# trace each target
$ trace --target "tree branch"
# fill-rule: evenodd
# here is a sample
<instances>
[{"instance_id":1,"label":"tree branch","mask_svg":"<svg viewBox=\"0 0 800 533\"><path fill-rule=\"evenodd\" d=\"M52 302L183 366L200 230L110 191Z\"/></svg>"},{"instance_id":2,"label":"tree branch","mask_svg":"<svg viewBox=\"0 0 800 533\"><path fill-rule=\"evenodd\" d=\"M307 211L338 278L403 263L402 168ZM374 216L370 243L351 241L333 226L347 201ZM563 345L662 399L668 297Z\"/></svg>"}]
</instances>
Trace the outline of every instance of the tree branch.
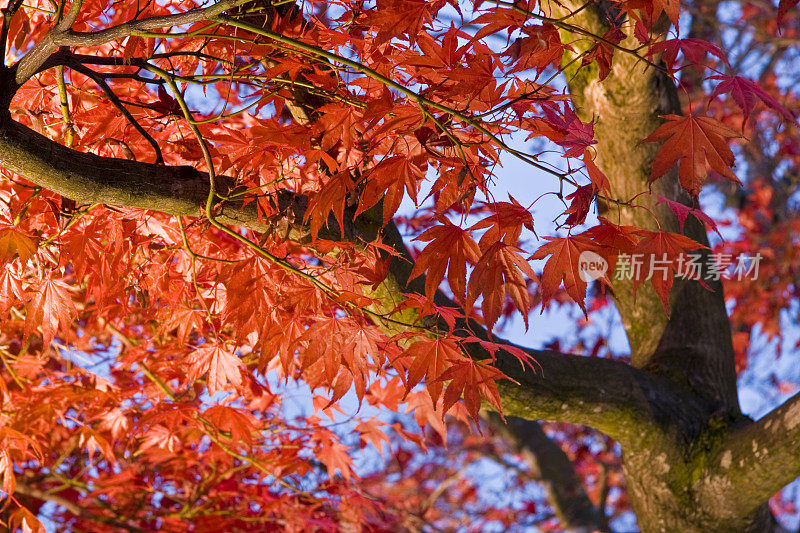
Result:
<instances>
[{"instance_id":1,"label":"tree branch","mask_svg":"<svg viewBox=\"0 0 800 533\"><path fill-rule=\"evenodd\" d=\"M601 515L587 495L582 482L569 458L559 445L546 435L539 422L509 416L504 423L497 413L487 413L485 418L495 429L529 465L532 471L547 493L548 499L556 514L570 531L587 533L600 530Z\"/></svg>"},{"instance_id":2,"label":"tree branch","mask_svg":"<svg viewBox=\"0 0 800 533\"><path fill-rule=\"evenodd\" d=\"M156 164L163 164L163 156L159 145L155 140L142 126L124 105L108 84L103 75L88 68L79 63L69 65L76 71L92 79L112 103L125 117L128 121L147 141L152 147L154 151Z\"/></svg>"},{"instance_id":3,"label":"tree branch","mask_svg":"<svg viewBox=\"0 0 800 533\"><path fill-rule=\"evenodd\" d=\"M537 362L537 369L525 368L511 353L497 353L496 367L517 382L498 383L507 414L528 418L568 422L591 426L616 439L624 446L663 434L684 434L688 428L683 426L699 408L688 402L665 381L616 361L525 349ZM200 216L209 192L208 175L190 167L174 167L99 156L71 150L12 120L0 129L0 165L52 191L81 203L101 203L153 210L177 216ZM390 312L400 292L424 292L424 279L408 280L413 262L393 222L383 229L369 218L350 219L340 228L332 220L319 236L328 239L345 239L355 242L370 242L380 235L403 256L392 261L391 274L371 297L385 297ZM253 203L245 209L240 203L224 202L217 217L220 222L247 227L259 232L275 231L296 242L309 243L308 229L301 225L308 200L288 192L279 195L274 201L284 216L270 223L259 221ZM219 193L225 195L236 187L233 179L220 176L216 180ZM477 336L488 340L487 331L474 321L460 325ZM468 347L469 356L481 359L489 356L477 343ZM456 306L441 294L437 298L442 305Z\"/></svg>"},{"instance_id":4,"label":"tree branch","mask_svg":"<svg viewBox=\"0 0 800 533\"><path fill-rule=\"evenodd\" d=\"M73 515L88 521L110 525L123 530L137 533L145 531L109 516L94 514L73 501L67 499L50 492L46 492L37 488L18 481L16 487L15 493L43 501L48 501L62 507L68 512Z\"/></svg>"},{"instance_id":5,"label":"tree branch","mask_svg":"<svg viewBox=\"0 0 800 533\"><path fill-rule=\"evenodd\" d=\"M700 497L708 500L709 504L721 509L728 509L730 513L753 512L776 493L800 475L800 392L792 397L759 420L732 431L710 452L705 475L699 479L697 490Z\"/></svg>"},{"instance_id":6,"label":"tree branch","mask_svg":"<svg viewBox=\"0 0 800 533\"><path fill-rule=\"evenodd\" d=\"M144 32L169 27L179 26L209 19L250 0L222 0L206 8L196 9L181 13L158 16L128 22L95 32L76 32L69 29L80 11L81 0L76 0L66 17L61 21L21 59L12 68L12 78L18 88L34 75L50 56L60 47L88 47L99 46L109 42L125 38L137 32Z\"/></svg>"}]
</instances>

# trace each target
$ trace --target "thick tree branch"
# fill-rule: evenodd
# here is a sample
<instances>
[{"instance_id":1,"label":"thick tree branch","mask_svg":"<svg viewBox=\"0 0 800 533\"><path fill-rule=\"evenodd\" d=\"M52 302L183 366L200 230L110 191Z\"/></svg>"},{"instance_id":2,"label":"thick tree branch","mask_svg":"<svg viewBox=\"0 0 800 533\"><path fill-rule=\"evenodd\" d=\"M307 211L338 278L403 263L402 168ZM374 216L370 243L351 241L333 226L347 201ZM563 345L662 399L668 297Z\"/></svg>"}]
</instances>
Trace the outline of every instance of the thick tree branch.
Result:
<instances>
[{"instance_id":1,"label":"thick tree branch","mask_svg":"<svg viewBox=\"0 0 800 533\"><path fill-rule=\"evenodd\" d=\"M615 438L625 446L664 434L678 435L693 432L692 428L682 427L696 410L689 401L680 398L667 382L615 361L545 351L525 350L536 360L537 369L524 368L514 356L500 352L495 366L520 384L505 382L499 384L508 414L527 418L569 422L591 426ZM148 209L180 216L199 216L209 192L208 176L191 167L173 167L98 156L69 149L13 121L9 121L0 131L0 165L50 190L81 203L103 203ZM388 312L392 309L398 294L405 291L423 292L424 280L407 281L412 265L410 255L393 223L382 229L366 217L346 222L341 230L332 223L320 236L324 238L369 242L380 235L404 257L392 262L392 274L373 297L386 296ZM216 217L223 223L246 226L258 232L274 231L300 243L309 242L308 232L301 224L307 203L305 198L286 193L276 199L279 207L286 215L272 225L258 220L254 207L225 202ZM218 177L217 190L223 195L233 188L233 179ZM473 321L466 325L479 337L487 338L486 330ZM476 344L469 348L473 357L484 358L489 355ZM439 295L440 304L450 302Z\"/></svg>"},{"instance_id":2,"label":"thick tree branch","mask_svg":"<svg viewBox=\"0 0 800 533\"><path fill-rule=\"evenodd\" d=\"M525 418L564 422L590 426L614 438L626 449L640 449L670 442L678 446L685 445L684 439L697 434L704 418L702 406L676 393L667 382L620 362L545 351L526 350L535 360L539 370L535 372L520 372L520 364L510 356L498 357L496 367L518 381L519 385L503 382L497 383L503 399L504 413Z\"/></svg>"},{"instance_id":3,"label":"thick tree branch","mask_svg":"<svg viewBox=\"0 0 800 533\"><path fill-rule=\"evenodd\" d=\"M709 504L732 514L756 510L760 505L800 475L800 392L757 421L735 430L723 438L709 456L708 465L696 488L701 498L708 500Z\"/></svg>"}]
</instances>

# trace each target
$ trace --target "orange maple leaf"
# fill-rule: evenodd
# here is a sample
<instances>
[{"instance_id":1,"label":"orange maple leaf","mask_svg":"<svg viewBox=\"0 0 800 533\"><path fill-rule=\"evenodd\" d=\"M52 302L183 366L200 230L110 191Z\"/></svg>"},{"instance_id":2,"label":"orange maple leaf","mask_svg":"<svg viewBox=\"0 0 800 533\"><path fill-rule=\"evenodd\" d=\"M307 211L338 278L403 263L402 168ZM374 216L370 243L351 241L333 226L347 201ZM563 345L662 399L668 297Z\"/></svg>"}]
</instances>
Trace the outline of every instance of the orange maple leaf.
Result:
<instances>
[{"instance_id":1,"label":"orange maple leaf","mask_svg":"<svg viewBox=\"0 0 800 533\"><path fill-rule=\"evenodd\" d=\"M25 327L25 336L29 335L40 326L42 333L43 345L47 346L59 330L59 329L69 325L72 319L77 313L69 292L69 286L62 281L51 278L47 278L40 283L29 298Z\"/></svg>"},{"instance_id":2,"label":"orange maple leaf","mask_svg":"<svg viewBox=\"0 0 800 533\"><path fill-rule=\"evenodd\" d=\"M217 391L224 390L229 382L238 387L242 384L242 378L239 369L242 363L236 355L218 346L203 345L194 351L187 361L191 365L188 374L189 380L194 380L207 372L207 387L210 394L214 395Z\"/></svg>"},{"instance_id":3,"label":"orange maple leaf","mask_svg":"<svg viewBox=\"0 0 800 533\"><path fill-rule=\"evenodd\" d=\"M710 117L666 115L667 121L642 142L664 142L653 161L650 182L655 181L671 169L679 161L679 176L681 185L692 195L696 197L699 193L705 180L707 165L735 183L741 183L730 168L735 162L734 154L728 146L726 139L740 137L735 130Z\"/></svg>"},{"instance_id":4,"label":"orange maple leaf","mask_svg":"<svg viewBox=\"0 0 800 533\"><path fill-rule=\"evenodd\" d=\"M256 428L255 420L251 414L243 410L227 406L216 405L207 409L203 414L205 418L222 431L226 431L230 433L231 443L236 444L242 442L249 446L253 443L252 435Z\"/></svg>"},{"instance_id":5,"label":"orange maple leaf","mask_svg":"<svg viewBox=\"0 0 800 533\"><path fill-rule=\"evenodd\" d=\"M489 205L493 214L479 221L468 229L473 230L488 228L479 241L480 248L484 250L496 242L501 241L510 245L516 245L519 240L523 226L534 232L533 220L530 210L522 205L513 197L509 195L510 202L496 202Z\"/></svg>"},{"instance_id":6,"label":"orange maple leaf","mask_svg":"<svg viewBox=\"0 0 800 533\"><path fill-rule=\"evenodd\" d=\"M531 298L527 288L526 275L529 279L536 280L536 276L529 264L518 252L518 248L501 242L497 242L489 247L478 262L470 277L467 292L467 310L469 311L479 295L483 295L483 301L481 307L487 328L491 330L501 314L506 294L510 297L516 309L520 311L527 326L527 317L532 305Z\"/></svg>"},{"instance_id":7,"label":"orange maple leaf","mask_svg":"<svg viewBox=\"0 0 800 533\"><path fill-rule=\"evenodd\" d=\"M636 246L634 253L644 254L645 260L644 267L641 271L641 275L633 280L633 285L634 296L637 287L643 280L646 274L656 292L659 296L667 314L669 293L673 283L674 276L678 268L679 257L686 252L704 248L708 248L693 240L680 234L658 231L645 236ZM659 267L653 267L655 263Z\"/></svg>"},{"instance_id":8,"label":"orange maple leaf","mask_svg":"<svg viewBox=\"0 0 800 533\"><path fill-rule=\"evenodd\" d=\"M427 375L427 388L432 400L436 404L442 392L442 383L435 380L454 362L463 358L455 342L449 339L423 339L417 341L408 348L404 355L414 358L409 368L406 383L406 394Z\"/></svg>"},{"instance_id":9,"label":"orange maple leaf","mask_svg":"<svg viewBox=\"0 0 800 533\"><path fill-rule=\"evenodd\" d=\"M572 193L565 198L571 201L570 206L562 213L568 216L564 223L569 226L575 226L584 223L586 218L590 211L591 205L595 198L595 188L594 184L589 184L579 187Z\"/></svg>"},{"instance_id":10,"label":"orange maple leaf","mask_svg":"<svg viewBox=\"0 0 800 533\"><path fill-rule=\"evenodd\" d=\"M587 282L582 279L580 273L580 254L586 251L600 253L600 247L583 235L573 235L562 238L550 237L544 237L548 242L541 246L530 258L535 259L543 259L549 255L551 256L544 265L541 281L541 285L543 309L548 308L553 296L563 281L564 288L568 295L586 312L584 301L586 296Z\"/></svg>"},{"instance_id":11,"label":"orange maple leaf","mask_svg":"<svg viewBox=\"0 0 800 533\"><path fill-rule=\"evenodd\" d=\"M324 464L328 472L329 476L333 477L337 469L345 479L349 479L353 475L352 464L352 459L348 453L349 448L337 440L334 436L327 433L312 434L311 439L317 443L316 457Z\"/></svg>"},{"instance_id":12,"label":"orange maple leaf","mask_svg":"<svg viewBox=\"0 0 800 533\"><path fill-rule=\"evenodd\" d=\"M350 174L346 172L341 172L336 174L327 181L318 192L312 196L307 209L304 222L309 223L312 236L316 238L320 229L328 222L329 215L332 211L341 229L343 222L344 205L348 194L352 191L354 186Z\"/></svg>"},{"instance_id":13,"label":"orange maple leaf","mask_svg":"<svg viewBox=\"0 0 800 533\"><path fill-rule=\"evenodd\" d=\"M180 344L186 344L190 334L193 331L202 331L205 319L205 315L201 310L192 308L182 303L177 305L164 307L161 312L163 319L159 329L163 333L167 333L177 329L176 336Z\"/></svg>"},{"instance_id":14,"label":"orange maple leaf","mask_svg":"<svg viewBox=\"0 0 800 533\"><path fill-rule=\"evenodd\" d=\"M607 177L599 168L595 163L591 155L588 150L584 151L583 159L586 171L590 179L596 190L607 195L611 193L611 188L610 183Z\"/></svg>"},{"instance_id":15,"label":"orange maple leaf","mask_svg":"<svg viewBox=\"0 0 800 533\"><path fill-rule=\"evenodd\" d=\"M12 268L4 268L0 270L0 313L5 313L15 304L21 302L24 298L24 292L21 278Z\"/></svg>"},{"instance_id":16,"label":"orange maple leaf","mask_svg":"<svg viewBox=\"0 0 800 533\"><path fill-rule=\"evenodd\" d=\"M442 416L463 396L464 404L472 418L477 421L482 397L484 398L502 414L500 397L495 384L495 380L508 378L505 374L491 365L489 360L476 361L466 358L447 370L440 376L439 381L450 381L444 394Z\"/></svg>"},{"instance_id":17,"label":"orange maple leaf","mask_svg":"<svg viewBox=\"0 0 800 533\"><path fill-rule=\"evenodd\" d=\"M391 441L381 426L388 425L376 417L372 417L368 420L360 423L355 427L355 431L358 432L361 445L361 449L368 443L372 444L377 451L382 454L384 441L391 449Z\"/></svg>"},{"instance_id":18,"label":"orange maple leaf","mask_svg":"<svg viewBox=\"0 0 800 533\"><path fill-rule=\"evenodd\" d=\"M359 206L355 214L357 216L382 200L383 204L383 223L386 225L401 205L405 191L416 204L420 181L425 177L422 169L407 158L402 156L394 156L385 159L380 162L370 171L365 183Z\"/></svg>"},{"instance_id":19,"label":"orange maple leaf","mask_svg":"<svg viewBox=\"0 0 800 533\"><path fill-rule=\"evenodd\" d=\"M0 261L11 261L15 256L19 256L22 266L26 263L28 259L36 253L37 247L36 240L13 226L0 227Z\"/></svg>"}]
</instances>

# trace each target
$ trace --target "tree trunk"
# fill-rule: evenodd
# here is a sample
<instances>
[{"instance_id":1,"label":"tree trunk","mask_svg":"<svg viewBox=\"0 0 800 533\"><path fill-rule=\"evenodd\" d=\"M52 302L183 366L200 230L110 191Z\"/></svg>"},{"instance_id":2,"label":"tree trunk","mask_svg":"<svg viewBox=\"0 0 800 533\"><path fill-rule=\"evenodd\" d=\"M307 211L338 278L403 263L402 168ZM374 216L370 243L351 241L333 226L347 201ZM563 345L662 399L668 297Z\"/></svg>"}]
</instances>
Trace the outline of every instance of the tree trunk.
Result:
<instances>
[{"instance_id":1,"label":"tree trunk","mask_svg":"<svg viewBox=\"0 0 800 533\"><path fill-rule=\"evenodd\" d=\"M703 407L686 415L690 418L666 431L672 438L648 439L649 445L623 449L623 464L630 498L642 532L771 531L775 522L766 504L746 516L717 507L695 491L695 486L703 481L709 450L714 449L715 438L746 420L739 409L730 328L720 282L712 283L710 291L695 281L676 281L670 297L670 316L666 314L656 293L650 285L638 287L634 298L632 281L613 280L614 299L629 340L633 366L669 380ZM676 86L664 73L631 54L615 51L610 75L600 81L597 68L581 68L580 55L595 43L563 26L560 30L562 42L571 46L562 61L574 105L583 122L594 122L598 166L609 178L615 201L597 201L602 214L612 222L652 230L679 232L676 216L663 204L656 205L659 196L686 203L690 197L680 188L675 171L649 185L651 165L659 146L652 143L640 143L662 123L662 115L681 113ZM581 10L582 2L550 2L548 15L602 36L611 18L602 1ZM685 234L707 246L708 242L704 226L687 221ZM639 44L631 34L621 45L634 50ZM638 207L628 205L634 197Z\"/></svg>"}]
</instances>

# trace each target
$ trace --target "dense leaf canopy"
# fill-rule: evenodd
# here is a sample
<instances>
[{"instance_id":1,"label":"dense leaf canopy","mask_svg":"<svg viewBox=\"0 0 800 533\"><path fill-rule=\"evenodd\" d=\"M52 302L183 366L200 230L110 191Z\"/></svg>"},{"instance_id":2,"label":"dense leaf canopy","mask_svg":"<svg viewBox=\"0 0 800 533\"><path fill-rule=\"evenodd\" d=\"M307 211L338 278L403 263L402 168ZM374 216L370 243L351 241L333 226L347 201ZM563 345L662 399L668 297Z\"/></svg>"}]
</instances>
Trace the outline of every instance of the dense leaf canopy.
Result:
<instances>
[{"instance_id":1,"label":"dense leaf canopy","mask_svg":"<svg viewBox=\"0 0 800 533\"><path fill-rule=\"evenodd\" d=\"M800 401L796 396L756 423L741 414L735 374L791 336L798 309L797 185L800 180L796 87L797 2L566 1L338 0L334 2L247 0L192 1L8 0L0 34L6 64L0 71L0 470L3 522L29 532L56 522L59 531L378 531L516 528L606 530L635 520L644 531L735 531L772 521L762 504L800 474ZM543 350L521 348L495 335L516 319L536 330L540 309L575 327ZM504 163L548 193L531 203L509 194ZM481 492L481 476L500 471L519 498L513 502ZM792 391L791 376L760 373L775 395ZM791 493L772 500L776 515L792 516ZM587 279L586 256L605 270ZM707 264L686 276L687 256ZM538 214L557 205L556 222ZM310 409L292 407L298 394ZM611 342L623 329L628 342Z\"/></svg>"}]
</instances>

